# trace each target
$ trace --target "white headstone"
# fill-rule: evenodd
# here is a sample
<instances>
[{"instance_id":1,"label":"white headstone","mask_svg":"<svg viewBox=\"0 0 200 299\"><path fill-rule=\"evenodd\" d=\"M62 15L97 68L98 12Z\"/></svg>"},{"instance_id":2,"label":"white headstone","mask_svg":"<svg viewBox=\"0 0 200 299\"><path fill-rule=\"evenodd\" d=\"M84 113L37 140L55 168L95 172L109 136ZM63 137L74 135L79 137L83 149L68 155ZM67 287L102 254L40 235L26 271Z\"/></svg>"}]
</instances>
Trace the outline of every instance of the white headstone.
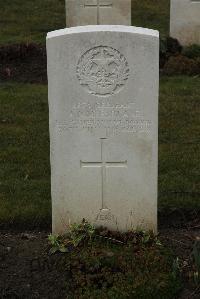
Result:
<instances>
[{"instance_id":1,"label":"white headstone","mask_svg":"<svg viewBox=\"0 0 200 299\"><path fill-rule=\"evenodd\" d=\"M111 25L131 25L131 0L66 0L66 21L67 27L71 27L87 25L104 25L102 24Z\"/></svg>"},{"instance_id":2,"label":"white headstone","mask_svg":"<svg viewBox=\"0 0 200 299\"><path fill-rule=\"evenodd\" d=\"M123 231L139 228L156 230L157 214L157 169L158 105L159 53L159 39L157 31L140 28L124 26L84 26L60 30L49 33L47 37L48 73L50 124L52 192L53 228L53 233L61 233L65 231L69 223L81 222L83 218L96 225L106 226L110 229Z\"/></svg>"},{"instance_id":3,"label":"white headstone","mask_svg":"<svg viewBox=\"0 0 200 299\"><path fill-rule=\"evenodd\" d=\"M178 39L181 44L184 45L196 44L200 44L200 0L171 0L171 4L170 27L170 33L171 37Z\"/></svg>"}]
</instances>

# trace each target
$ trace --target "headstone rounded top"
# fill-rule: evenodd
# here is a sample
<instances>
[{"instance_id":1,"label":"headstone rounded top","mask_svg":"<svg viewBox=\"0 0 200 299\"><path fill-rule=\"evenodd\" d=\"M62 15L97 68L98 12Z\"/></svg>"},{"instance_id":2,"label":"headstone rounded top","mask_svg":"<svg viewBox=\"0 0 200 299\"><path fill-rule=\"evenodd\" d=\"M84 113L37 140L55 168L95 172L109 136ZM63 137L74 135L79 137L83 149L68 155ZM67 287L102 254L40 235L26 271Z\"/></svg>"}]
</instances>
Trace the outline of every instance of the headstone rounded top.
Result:
<instances>
[{"instance_id":1,"label":"headstone rounded top","mask_svg":"<svg viewBox=\"0 0 200 299\"><path fill-rule=\"evenodd\" d=\"M137 34L146 35L157 37L159 37L159 32L156 30L149 29L145 28L132 26L116 25L90 25L86 26L82 26L66 28L49 32L47 35L47 39L54 38L65 35L66 35L78 33L100 32L121 32Z\"/></svg>"}]
</instances>

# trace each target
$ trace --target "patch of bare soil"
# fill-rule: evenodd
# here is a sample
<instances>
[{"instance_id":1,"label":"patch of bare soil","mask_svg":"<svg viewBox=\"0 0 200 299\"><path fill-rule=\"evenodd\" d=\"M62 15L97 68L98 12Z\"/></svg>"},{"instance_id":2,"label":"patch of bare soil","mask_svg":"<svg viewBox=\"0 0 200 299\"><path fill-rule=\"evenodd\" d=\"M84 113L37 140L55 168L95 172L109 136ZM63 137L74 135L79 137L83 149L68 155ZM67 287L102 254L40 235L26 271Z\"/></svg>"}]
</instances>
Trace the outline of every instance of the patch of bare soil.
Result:
<instances>
[{"instance_id":1,"label":"patch of bare soil","mask_svg":"<svg viewBox=\"0 0 200 299\"><path fill-rule=\"evenodd\" d=\"M13 81L27 83L47 83L47 74L46 51L46 46L40 45L29 43L31 44L20 44L5 46L0 46L0 81L5 82L9 81Z\"/></svg>"}]
</instances>

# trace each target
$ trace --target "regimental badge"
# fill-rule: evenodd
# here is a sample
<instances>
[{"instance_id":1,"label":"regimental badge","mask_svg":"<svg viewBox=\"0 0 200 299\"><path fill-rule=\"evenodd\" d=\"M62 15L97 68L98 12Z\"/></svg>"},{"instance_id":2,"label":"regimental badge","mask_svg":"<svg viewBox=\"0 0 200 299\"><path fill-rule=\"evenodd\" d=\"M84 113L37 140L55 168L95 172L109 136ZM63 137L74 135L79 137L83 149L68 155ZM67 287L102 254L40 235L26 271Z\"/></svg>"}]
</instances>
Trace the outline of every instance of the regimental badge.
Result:
<instances>
[{"instance_id":1,"label":"regimental badge","mask_svg":"<svg viewBox=\"0 0 200 299\"><path fill-rule=\"evenodd\" d=\"M110 96L119 92L122 90L129 76L129 68L128 63L125 57L117 50L107 46L99 46L89 50L82 55L78 62L77 69L77 77L81 85L90 93L97 96Z\"/></svg>"}]
</instances>

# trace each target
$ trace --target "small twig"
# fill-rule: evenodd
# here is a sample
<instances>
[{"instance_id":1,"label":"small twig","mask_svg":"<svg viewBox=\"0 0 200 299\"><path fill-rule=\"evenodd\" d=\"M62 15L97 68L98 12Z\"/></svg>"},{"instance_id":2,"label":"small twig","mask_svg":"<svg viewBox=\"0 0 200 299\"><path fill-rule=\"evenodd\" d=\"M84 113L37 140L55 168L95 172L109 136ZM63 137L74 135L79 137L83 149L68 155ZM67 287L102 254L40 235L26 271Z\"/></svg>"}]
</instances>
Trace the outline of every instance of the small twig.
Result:
<instances>
[{"instance_id":1,"label":"small twig","mask_svg":"<svg viewBox=\"0 0 200 299\"><path fill-rule=\"evenodd\" d=\"M193 299L193 297L196 293L197 294L198 291L200 291L200 286L198 286L191 294L191 296L187 299L191 299L189 298Z\"/></svg>"},{"instance_id":2,"label":"small twig","mask_svg":"<svg viewBox=\"0 0 200 299\"><path fill-rule=\"evenodd\" d=\"M121 241L108 237L97 235L95 235L94 238L97 237L108 240L113 242L118 243L125 245L125 243Z\"/></svg>"},{"instance_id":3,"label":"small twig","mask_svg":"<svg viewBox=\"0 0 200 299\"><path fill-rule=\"evenodd\" d=\"M192 241L196 241L195 240L194 236L191 236L187 234L185 234L183 235Z\"/></svg>"},{"instance_id":4,"label":"small twig","mask_svg":"<svg viewBox=\"0 0 200 299\"><path fill-rule=\"evenodd\" d=\"M189 246L187 245L185 245L187 244L183 242L172 238L166 237L167 239L178 243L183 245L187 247Z\"/></svg>"},{"instance_id":5,"label":"small twig","mask_svg":"<svg viewBox=\"0 0 200 299\"><path fill-rule=\"evenodd\" d=\"M195 225L197 226L190 226L189 229L193 229L200 228L200 225Z\"/></svg>"}]
</instances>

